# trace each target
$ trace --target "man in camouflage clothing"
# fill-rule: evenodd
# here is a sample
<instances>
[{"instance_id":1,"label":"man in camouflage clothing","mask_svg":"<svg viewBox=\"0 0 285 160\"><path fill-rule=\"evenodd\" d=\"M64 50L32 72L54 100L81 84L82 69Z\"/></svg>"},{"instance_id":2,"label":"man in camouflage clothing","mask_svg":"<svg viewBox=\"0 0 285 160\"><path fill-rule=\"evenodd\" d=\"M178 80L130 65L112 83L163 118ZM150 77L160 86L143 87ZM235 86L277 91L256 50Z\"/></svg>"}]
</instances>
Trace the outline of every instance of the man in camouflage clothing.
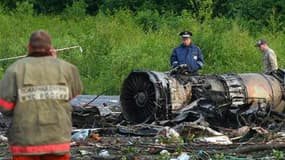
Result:
<instances>
[{"instance_id":1,"label":"man in camouflage clothing","mask_svg":"<svg viewBox=\"0 0 285 160\"><path fill-rule=\"evenodd\" d=\"M274 70L278 69L277 57L276 56L275 52L269 47L267 42L263 39L260 39L256 45L255 46L259 48L259 49L263 54L263 70L266 74L267 73Z\"/></svg>"},{"instance_id":2,"label":"man in camouflage clothing","mask_svg":"<svg viewBox=\"0 0 285 160\"><path fill-rule=\"evenodd\" d=\"M7 70L0 84L0 111L5 114L12 117L13 121L8 131L8 139L11 152L13 156L13 160L41 160L46 159L53 160L68 160L70 156L69 153L72 126L71 117L72 107L69 103L70 99L81 93L82 89L82 85L78 70L75 66L65 61L55 58L56 53L51 44L51 39L47 32L43 31L37 31L31 34L28 46L28 56L13 63Z\"/></svg>"}]
</instances>

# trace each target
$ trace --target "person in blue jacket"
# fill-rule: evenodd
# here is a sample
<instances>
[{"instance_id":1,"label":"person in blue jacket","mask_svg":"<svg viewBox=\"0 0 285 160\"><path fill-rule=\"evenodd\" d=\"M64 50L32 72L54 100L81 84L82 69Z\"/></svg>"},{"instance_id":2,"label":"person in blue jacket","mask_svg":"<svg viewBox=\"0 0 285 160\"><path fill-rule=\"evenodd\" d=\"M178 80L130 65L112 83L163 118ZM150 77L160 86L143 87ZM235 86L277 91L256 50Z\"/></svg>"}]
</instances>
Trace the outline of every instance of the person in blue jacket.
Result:
<instances>
[{"instance_id":1,"label":"person in blue jacket","mask_svg":"<svg viewBox=\"0 0 285 160\"><path fill-rule=\"evenodd\" d=\"M192 43L191 36L192 38L192 33L188 31L184 31L179 34L182 38L182 44L174 49L170 58L170 62L172 67L174 68L180 66L187 66L188 70L189 73L190 71L190 74L197 74L199 69L200 69L203 67L204 59L203 60L203 55L200 48Z\"/></svg>"}]
</instances>

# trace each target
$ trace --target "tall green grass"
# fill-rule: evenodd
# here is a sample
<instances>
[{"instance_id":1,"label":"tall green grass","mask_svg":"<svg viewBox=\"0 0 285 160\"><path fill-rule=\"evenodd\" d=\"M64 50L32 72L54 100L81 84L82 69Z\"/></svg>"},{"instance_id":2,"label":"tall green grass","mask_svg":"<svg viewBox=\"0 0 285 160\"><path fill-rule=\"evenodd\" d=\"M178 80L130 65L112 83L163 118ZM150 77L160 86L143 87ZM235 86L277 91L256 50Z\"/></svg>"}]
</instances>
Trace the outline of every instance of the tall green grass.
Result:
<instances>
[{"instance_id":1,"label":"tall green grass","mask_svg":"<svg viewBox=\"0 0 285 160\"><path fill-rule=\"evenodd\" d=\"M151 11L142 11L136 14L130 12L125 10L120 10L113 14L109 14L100 12L95 16L77 16L79 17L66 16L67 10L63 16L37 16L21 14L16 15L12 14L0 14L0 58L16 56L25 54L29 35L34 31L40 29L46 30L53 36L53 44L55 48L59 48L77 45L81 45L84 51L82 54L77 50L72 50L65 52L60 52L58 57L75 64L79 68L83 82L84 82L85 94L119 94L122 81L127 76L130 71L138 69L165 71L170 70L169 58L173 48L182 43L178 33L183 30L191 30L193 33L193 42L198 45L202 49L205 59L205 66L201 72L205 74L224 73L255 72L262 72L262 54L253 46L260 37L267 39L271 47L276 51L280 68L284 66L284 47L285 36L283 32L274 33L270 30L257 30L253 33L249 31L248 27L238 20L230 20L222 18L218 18L201 22L193 18L192 15L186 12L181 16L168 15L163 16ZM0 63L2 73L13 61L6 61Z\"/></svg>"}]
</instances>

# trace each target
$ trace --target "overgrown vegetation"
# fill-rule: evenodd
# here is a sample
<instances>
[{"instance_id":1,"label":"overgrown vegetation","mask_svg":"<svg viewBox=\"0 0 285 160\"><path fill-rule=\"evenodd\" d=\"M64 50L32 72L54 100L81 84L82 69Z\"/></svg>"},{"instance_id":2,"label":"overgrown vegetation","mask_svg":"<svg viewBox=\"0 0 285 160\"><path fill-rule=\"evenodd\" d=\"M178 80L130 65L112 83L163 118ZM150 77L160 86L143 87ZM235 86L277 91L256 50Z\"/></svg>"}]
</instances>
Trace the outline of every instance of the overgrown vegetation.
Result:
<instances>
[{"instance_id":1,"label":"overgrown vegetation","mask_svg":"<svg viewBox=\"0 0 285 160\"><path fill-rule=\"evenodd\" d=\"M283 44L285 37L281 22L282 16L277 16L277 10L272 10L267 19L267 27L262 27L249 21L237 18L231 19L222 16L213 18L214 11L209 11L214 2L210 0L204 1L203 5L199 5L199 13L194 13L192 9L184 10L179 14L165 10L152 8L133 12L132 8L112 10L104 9L93 16L87 15L89 4L87 1L79 0L72 3L66 3L64 8L60 14L54 15L49 15L39 14L38 5L41 1L22 1L10 6L14 10L8 9L8 0L6 5L0 5L0 33L1 37L0 42L0 54L1 58L21 55L25 53L29 35L34 31L40 29L46 30L52 35L55 48L59 48L77 45L81 45L84 51L82 54L77 50L73 50L59 53L59 57L64 59L78 66L80 70L85 89L85 94L119 94L121 83L130 71L138 69L165 71L170 70L169 58L173 48L180 44L180 38L177 34L183 30L191 30L193 33L193 40L202 50L205 57L205 66L202 72L209 74L218 73L261 72L261 62L262 60L261 53L253 46L259 38L263 38L267 39L271 47L276 51L280 68L284 67L284 49ZM5 61L0 64L2 73L12 61ZM103 3L110 3L114 1L110 0ZM45 1L45 3L52 3L52 1Z\"/></svg>"}]
</instances>

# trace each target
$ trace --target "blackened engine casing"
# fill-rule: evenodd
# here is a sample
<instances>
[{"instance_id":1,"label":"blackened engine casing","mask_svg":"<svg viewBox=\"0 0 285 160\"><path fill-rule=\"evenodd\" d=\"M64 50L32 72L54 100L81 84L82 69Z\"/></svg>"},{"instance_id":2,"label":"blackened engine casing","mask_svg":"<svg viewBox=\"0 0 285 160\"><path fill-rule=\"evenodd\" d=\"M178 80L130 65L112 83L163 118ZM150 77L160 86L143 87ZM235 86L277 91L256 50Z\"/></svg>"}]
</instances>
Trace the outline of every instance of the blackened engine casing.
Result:
<instances>
[{"instance_id":1,"label":"blackened engine casing","mask_svg":"<svg viewBox=\"0 0 285 160\"><path fill-rule=\"evenodd\" d=\"M271 105L273 111L282 112L284 109L284 78L285 72L280 69L267 74L255 73L232 74L210 75L194 75L174 74L170 72L140 71L134 71L130 73L123 83L121 90L120 100L124 117L128 120L135 123L150 122L157 120L164 120L171 119L173 114L177 112L193 102L195 100L201 98L208 99L211 104L217 107L223 106L223 108L227 107L230 109L245 109L258 107L260 103L266 103Z\"/></svg>"}]
</instances>

